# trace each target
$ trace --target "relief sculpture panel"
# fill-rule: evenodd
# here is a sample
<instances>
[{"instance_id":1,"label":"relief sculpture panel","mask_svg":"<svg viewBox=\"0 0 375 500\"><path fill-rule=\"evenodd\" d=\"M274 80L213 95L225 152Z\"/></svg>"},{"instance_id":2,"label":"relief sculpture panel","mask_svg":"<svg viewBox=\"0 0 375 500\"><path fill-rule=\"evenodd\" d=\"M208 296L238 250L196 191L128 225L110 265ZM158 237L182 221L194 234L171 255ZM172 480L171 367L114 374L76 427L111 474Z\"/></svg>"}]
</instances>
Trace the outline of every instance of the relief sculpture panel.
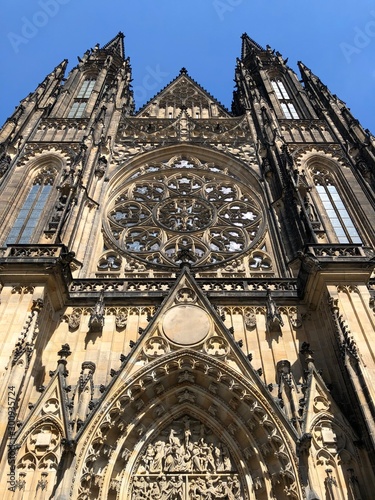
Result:
<instances>
[{"instance_id":1,"label":"relief sculpture panel","mask_svg":"<svg viewBox=\"0 0 375 500\"><path fill-rule=\"evenodd\" d=\"M230 451L226 443L201 422L186 415L178 420L174 421L155 438L145 446L136 464L136 469L133 475L131 494L130 498L134 500L149 499L171 500L204 499L226 499L231 500L244 498L242 492L243 488L234 462Z\"/></svg>"}]
</instances>

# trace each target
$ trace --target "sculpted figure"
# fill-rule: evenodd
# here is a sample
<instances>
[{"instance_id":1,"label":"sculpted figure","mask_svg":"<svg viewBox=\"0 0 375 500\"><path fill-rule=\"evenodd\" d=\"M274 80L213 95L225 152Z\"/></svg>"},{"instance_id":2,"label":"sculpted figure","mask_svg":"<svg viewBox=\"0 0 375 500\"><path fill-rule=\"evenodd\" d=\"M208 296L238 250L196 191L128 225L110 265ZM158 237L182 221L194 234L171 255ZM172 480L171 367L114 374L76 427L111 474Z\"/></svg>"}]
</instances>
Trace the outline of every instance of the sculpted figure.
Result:
<instances>
[{"instance_id":1,"label":"sculpted figure","mask_svg":"<svg viewBox=\"0 0 375 500\"><path fill-rule=\"evenodd\" d=\"M145 455L143 457L144 464L145 470L150 472L153 466L153 463L155 455L155 451L152 445L153 444L149 444L146 451Z\"/></svg>"},{"instance_id":2,"label":"sculpted figure","mask_svg":"<svg viewBox=\"0 0 375 500\"><path fill-rule=\"evenodd\" d=\"M171 479L170 484L170 500L183 500L183 479L181 475L176 478L174 475Z\"/></svg>"},{"instance_id":3,"label":"sculpted figure","mask_svg":"<svg viewBox=\"0 0 375 500\"><path fill-rule=\"evenodd\" d=\"M164 456L164 444L161 440L155 443L154 453L155 452L153 459L152 465L150 468L150 472L162 472L162 463Z\"/></svg>"},{"instance_id":4,"label":"sculpted figure","mask_svg":"<svg viewBox=\"0 0 375 500\"><path fill-rule=\"evenodd\" d=\"M169 481L166 480L166 476L164 475L163 475L159 477L158 481L158 485L160 493L162 500L169 499L170 485Z\"/></svg>"}]
</instances>

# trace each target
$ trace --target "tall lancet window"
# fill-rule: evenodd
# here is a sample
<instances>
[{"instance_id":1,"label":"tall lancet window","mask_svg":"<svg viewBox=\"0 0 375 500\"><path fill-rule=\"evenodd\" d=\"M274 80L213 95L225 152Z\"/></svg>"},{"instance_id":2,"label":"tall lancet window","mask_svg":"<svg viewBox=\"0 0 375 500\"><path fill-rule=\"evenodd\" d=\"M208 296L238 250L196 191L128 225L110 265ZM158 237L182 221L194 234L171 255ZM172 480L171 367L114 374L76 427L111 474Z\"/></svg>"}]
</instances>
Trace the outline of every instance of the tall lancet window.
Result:
<instances>
[{"instance_id":1,"label":"tall lancet window","mask_svg":"<svg viewBox=\"0 0 375 500\"><path fill-rule=\"evenodd\" d=\"M285 87L284 83L280 80L272 80L271 83L274 91L280 103L280 105L284 114L285 118L290 119L300 119L294 105Z\"/></svg>"},{"instance_id":2,"label":"tall lancet window","mask_svg":"<svg viewBox=\"0 0 375 500\"><path fill-rule=\"evenodd\" d=\"M353 221L349 214L347 209L332 179L328 176L324 175L320 172L316 172L314 179L316 190L338 241L341 244L361 244L362 242L360 237L356 229Z\"/></svg>"},{"instance_id":3,"label":"tall lancet window","mask_svg":"<svg viewBox=\"0 0 375 500\"><path fill-rule=\"evenodd\" d=\"M80 118L82 117L87 104L89 98L92 93L94 87L96 82L96 78L88 78L84 80L84 81L73 103L68 115L68 118Z\"/></svg>"},{"instance_id":4,"label":"tall lancet window","mask_svg":"<svg viewBox=\"0 0 375 500\"><path fill-rule=\"evenodd\" d=\"M36 177L32 186L27 196L7 238L6 243L9 244L27 244L31 242L34 235L51 192L54 179L54 172L49 170L45 170Z\"/></svg>"}]
</instances>

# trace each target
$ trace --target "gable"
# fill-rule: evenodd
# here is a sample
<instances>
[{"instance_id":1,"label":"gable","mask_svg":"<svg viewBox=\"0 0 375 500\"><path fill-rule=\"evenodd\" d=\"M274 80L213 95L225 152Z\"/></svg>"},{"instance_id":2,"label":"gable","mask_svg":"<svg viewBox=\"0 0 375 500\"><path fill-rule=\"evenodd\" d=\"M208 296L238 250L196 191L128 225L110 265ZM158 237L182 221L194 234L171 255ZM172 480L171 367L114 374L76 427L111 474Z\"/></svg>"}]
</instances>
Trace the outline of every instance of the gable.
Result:
<instances>
[{"instance_id":1,"label":"gable","mask_svg":"<svg viewBox=\"0 0 375 500\"><path fill-rule=\"evenodd\" d=\"M179 76L161 91L142 108L138 113L138 117L144 118L148 117L169 118L177 118L184 109L191 118L215 118L220 117L227 118L231 116L222 104L221 104L188 75L185 69L182 69Z\"/></svg>"}]
</instances>

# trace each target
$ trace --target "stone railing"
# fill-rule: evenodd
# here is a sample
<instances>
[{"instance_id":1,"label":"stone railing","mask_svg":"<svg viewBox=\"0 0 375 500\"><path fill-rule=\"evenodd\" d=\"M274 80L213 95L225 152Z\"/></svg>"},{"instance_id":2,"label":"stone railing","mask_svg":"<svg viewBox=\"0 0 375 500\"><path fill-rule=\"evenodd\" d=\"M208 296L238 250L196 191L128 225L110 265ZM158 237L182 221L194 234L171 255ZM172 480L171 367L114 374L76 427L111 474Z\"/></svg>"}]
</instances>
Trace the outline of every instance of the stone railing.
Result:
<instances>
[{"instance_id":1,"label":"stone railing","mask_svg":"<svg viewBox=\"0 0 375 500\"><path fill-rule=\"evenodd\" d=\"M48 258L58 258L63 256L66 252L66 248L62 245L24 245L20 244L18 245L10 245L6 248L2 248L0 256L1 258L10 259L20 259L25 258L25 259Z\"/></svg>"},{"instance_id":2,"label":"stone railing","mask_svg":"<svg viewBox=\"0 0 375 500\"><path fill-rule=\"evenodd\" d=\"M307 247L306 252L313 255L319 259L324 258L361 258L368 259L374 257L375 253L372 249L368 247L364 247L360 245L342 244L325 244L321 245L316 245Z\"/></svg>"},{"instance_id":3,"label":"stone railing","mask_svg":"<svg viewBox=\"0 0 375 500\"><path fill-rule=\"evenodd\" d=\"M110 293L145 294L166 294L173 286L176 282L176 279L166 278L158 278L157 281L151 278L119 279L74 279L70 286L70 293L71 297L79 294L92 292L97 293L102 291ZM263 292L264 295L268 290L276 292L283 292L293 296L297 293L297 282L293 279L278 279L270 278L262 280L257 279L227 278L196 278L197 283L205 293L211 294L240 293Z\"/></svg>"}]
</instances>

